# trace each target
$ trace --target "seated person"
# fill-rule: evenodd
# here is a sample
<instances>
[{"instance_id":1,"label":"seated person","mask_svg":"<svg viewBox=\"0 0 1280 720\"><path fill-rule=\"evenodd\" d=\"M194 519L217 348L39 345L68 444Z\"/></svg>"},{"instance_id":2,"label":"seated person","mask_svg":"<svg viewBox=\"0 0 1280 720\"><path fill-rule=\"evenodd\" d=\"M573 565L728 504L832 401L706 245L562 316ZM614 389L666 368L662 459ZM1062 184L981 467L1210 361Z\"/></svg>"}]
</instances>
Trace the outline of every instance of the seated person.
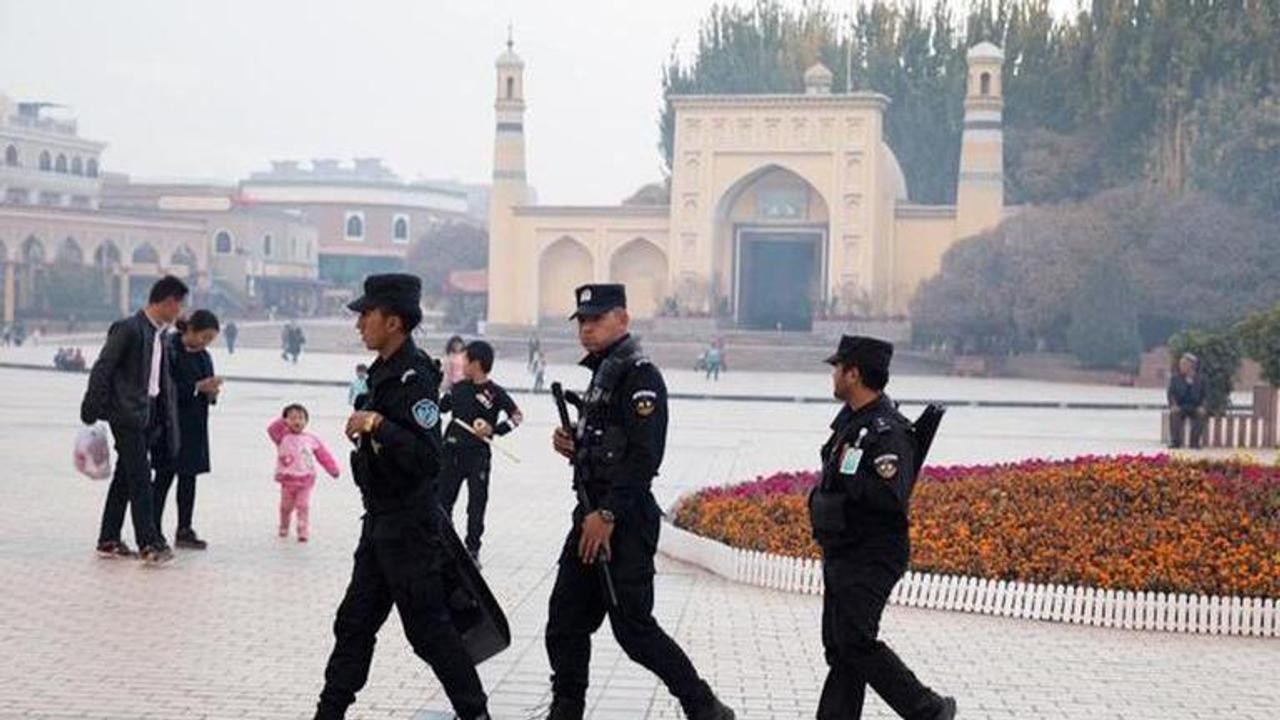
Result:
<instances>
[{"instance_id":1,"label":"seated person","mask_svg":"<svg viewBox=\"0 0 1280 720\"><path fill-rule=\"evenodd\" d=\"M1208 414L1206 406L1206 391L1204 382L1197 374L1198 358L1190 353L1186 353L1179 359L1177 372L1171 377L1167 393L1170 410L1170 428L1171 448L1182 448L1186 422L1190 421L1190 430L1189 447L1199 449Z\"/></svg>"}]
</instances>

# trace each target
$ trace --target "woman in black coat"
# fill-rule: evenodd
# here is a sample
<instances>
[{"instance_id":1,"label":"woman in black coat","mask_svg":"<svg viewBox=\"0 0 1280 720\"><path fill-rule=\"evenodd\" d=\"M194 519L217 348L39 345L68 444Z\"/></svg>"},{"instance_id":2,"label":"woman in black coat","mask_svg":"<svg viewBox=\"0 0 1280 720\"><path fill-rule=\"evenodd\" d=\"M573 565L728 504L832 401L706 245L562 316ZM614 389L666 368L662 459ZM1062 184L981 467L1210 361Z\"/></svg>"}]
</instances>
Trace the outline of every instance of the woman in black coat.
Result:
<instances>
[{"instance_id":1,"label":"woman in black coat","mask_svg":"<svg viewBox=\"0 0 1280 720\"><path fill-rule=\"evenodd\" d=\"M216 339L219 332L218 318L211 311L200 309L176 324L177 331L166 338L168 360L176 389L180 438L178 455L158 464L153 488L156 528L162 529L161 520L168 493L176 474L178 479L177 502L179 519L174 544L180 548L204 550L208 544L197 536L192 526L196 476L210 471L208 428L208 407L216 402L222 380L214 375L212 359L206 348Z\"/></svg>"}]
</instances>

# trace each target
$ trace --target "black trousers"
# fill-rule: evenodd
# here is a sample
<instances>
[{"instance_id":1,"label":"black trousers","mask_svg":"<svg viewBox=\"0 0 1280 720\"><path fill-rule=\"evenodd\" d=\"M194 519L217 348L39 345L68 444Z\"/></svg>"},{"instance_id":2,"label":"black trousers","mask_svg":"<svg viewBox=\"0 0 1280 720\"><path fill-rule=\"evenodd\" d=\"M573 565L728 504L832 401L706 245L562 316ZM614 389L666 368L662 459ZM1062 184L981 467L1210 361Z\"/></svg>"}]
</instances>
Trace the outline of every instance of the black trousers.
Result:
<instances>
[{"instance_id":1,"label":"black trousers","mask_svg":"<svg viewBox=\"0 0 1280 720\"><path fill-rule=\"evenodd\" d=\"M611 566L618 602L617 607L611 607L598 567L581 563L578 554L581 514L575 511L574 526L567 538L560 557L558 574L551 596L545 641L552 671L552 687L555 697L583 702L588 686L592 635L608 616L615 638L628 657L659 677L689 715L706 706L714 699L711 688L699 676L686 654L663 630L652 616L654 593L654 555L656 551L660 515L656 506L640 511L644 518L619 517L611 541L613 557Z\"/></svg>"},{"instance_id":2,"label":"black trousers","mask_svg":"<svg viewBox=\"0 0 1280 720\"><path fill-rule=\"evenodd\" d=\"M114 424L111 427L117 453L117 463L109 486L100 524L99 542L120 541L126 510L130 512L136 542L141 549L161 542L154 516L149 450L152 440L150 431Z\"/></svg>"},{"instance_id":3,"label":"black trousers","mask_svg":"<svg viewBox=\"0 0 1280 720\"><path fill-rule=\"evenodd\" d=\"M178 515L177 531L191 531L196 488L196 475L178 474L171 470L157 470L153 485L155 526L163 537L162 519L169 491L176 475L177 479L177 488L176 499Z\"/></svg>"},{"instance_id":4,"label":"black trousers","mask_svg":"<svg viewBox=\"0 0 1280 720\"><path fill-rule=\"evenodd\" d=\"M918 680L902 661L878 636L880 620L891 590L907 567L905 557L887 561L871 558L852 559L828 559L824 561L824 578L825 584L822 635L829 671L823 689L817 713L818 720L856 720L861 717L865 696L865 688L869 684L899 716L911 720L931 720L942 708L942 699Z\"/></svg>"},{"instance_id":5,"label":"black trousers","mask_svg":"<svg viewBox=\"0 0 1280 720\"><path fill-rule=\"evenodd\" d=\"M1171 447L1176 448L1182 447L1184 438L1186 424L1190 424L1189 446L1194 449L1200 449L1207 418L1194 409L1173 408L1170 412L1170 433Z\"/></svg>"},{"instance_id":6,"label":"black trousers","mask_svg":"<svg viewBox=\"0 0 1280 720\"><path fill-rule=\"evenodd\" d=\"M472 449L457 445L445 445L445 467L439 481L439 497L448 517L452 519L454 508L464 482L468 493L465 547L474 554L479 552L485 527L484 519L488 501L491 460L490 454L484 449Z\"/></svg>"},{"instance_id":7,"label":"black trousers","mask_svg":"<svg viewBox=\"0 0 1280 720\"><path fill-rule=\"evenodd\" d=\"M456 714L463 720L478 718L486 714L487 698L477 673L459 635L451 622L441 573L446 556L438 533L417 521L380 526L374 518L367 518L355 555L351 580L334 622L335 645L325 670L325 680L316 719L341 718L366 682L378 632L393 606L397 609L406 636L416 655L426 661L442 684Z\"/></svg>"}]
</instances>

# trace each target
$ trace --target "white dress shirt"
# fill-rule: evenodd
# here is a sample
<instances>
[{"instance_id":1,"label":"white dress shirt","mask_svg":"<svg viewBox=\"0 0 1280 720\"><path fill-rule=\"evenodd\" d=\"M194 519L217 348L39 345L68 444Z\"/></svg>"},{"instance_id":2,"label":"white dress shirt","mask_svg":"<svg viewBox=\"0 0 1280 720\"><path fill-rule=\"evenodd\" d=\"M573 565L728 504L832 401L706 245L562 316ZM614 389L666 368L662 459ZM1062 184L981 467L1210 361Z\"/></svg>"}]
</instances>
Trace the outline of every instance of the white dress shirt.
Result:
<instances>
[{"instance_id":1,"label":"white dress shirt","mask_svg":"<svg viewBox=\"0 0 1280 720\"><path fill-rule=\"evenodd\" d=\"M163 346L163 336L164 326L153 319L150 315L145 315L155 328L148 386L148 397L154 399L160 395L160 381Z\"/></svg>"}]
</instances>

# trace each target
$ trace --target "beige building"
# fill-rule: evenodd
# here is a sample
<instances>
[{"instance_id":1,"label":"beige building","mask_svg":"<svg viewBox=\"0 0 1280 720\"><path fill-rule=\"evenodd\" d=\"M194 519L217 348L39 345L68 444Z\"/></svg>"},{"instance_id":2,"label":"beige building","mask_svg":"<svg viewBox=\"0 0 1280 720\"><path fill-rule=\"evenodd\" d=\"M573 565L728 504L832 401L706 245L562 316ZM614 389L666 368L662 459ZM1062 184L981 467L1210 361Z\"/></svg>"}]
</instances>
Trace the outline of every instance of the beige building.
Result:
<instances>
[{"instance_id":1,"label":"beige building","mask_svg":"<svg viewBox=\"0 0 1280 720\"><path fill-rule=\"evenodd\" d=\"M301 212L243 203L235 186L229 185L131 182L127 176L109 173L104 180L102 203L103 209L168 216L202 223L204 236L201 246L205 251L211 275L210 293L205 302L222 311L258 311L272 308L290 314L312 315L320 309L324 287L318 278L319 244L317 227Z\"/></svg>"},{"instance_id":2,"label":"beige building","mask_svg":"<svg viewBox=\"0 0 1280 720\"><path fill-rule=\"evenodd\" d=\"M987 42L971 48L956 206L924 206L910 203L902 170L883 136L884 113L891 99L875 93L832 93L832 72L818 64L806 71L804 94L675 96L675 141L669 206L578 207L530 205L525 165L523 63L509 45L497 61L496 136L490 210L489 324L530 327L546 319L562 324L572 305L572 287L587 282L626 282L632 314L641 318L665 314L718 316L741 328L808 330L820 308L844 317L902 318L919 283L939 270L942 253L957 240L996 225L1003 217L1001 50Z\"/></svg>"},{"instance_id":3,"label":"beige building","mask_svg":"<svg viewBox=\"0 0 1280 720\"><path fill-rule=\"evenodd\" d=\"M240 201L254 206L303 212L318 229L319 277L331 285L356 288L368 274L401 270L411 244L435 224L445 221L465 221L469 210L468 193L424 183L406 182L375 158L357 158L350 167L331 159L315 159L308 168L295 161L275 161L270 171L256 172L240 183Z\"/></svg>"},{"instance_id":4,"label":"beige building","mask_svg":"<svg viewBox=\"0 0 1280 720\"><path fill-rule=\"evenodd\" d=\"M19 316L77 315L81 318L126 314L139 307L153 279L172 273L185 278L198 293L209 289L209 267L203 223L193 218L101 209L102 180L99 162L105 143L79 137L75 120L53 116L48 103L18 103L0 94L0 318L9 323ZM52 306L59 298L65 307Z\"/></svg>"}]
</instances>

